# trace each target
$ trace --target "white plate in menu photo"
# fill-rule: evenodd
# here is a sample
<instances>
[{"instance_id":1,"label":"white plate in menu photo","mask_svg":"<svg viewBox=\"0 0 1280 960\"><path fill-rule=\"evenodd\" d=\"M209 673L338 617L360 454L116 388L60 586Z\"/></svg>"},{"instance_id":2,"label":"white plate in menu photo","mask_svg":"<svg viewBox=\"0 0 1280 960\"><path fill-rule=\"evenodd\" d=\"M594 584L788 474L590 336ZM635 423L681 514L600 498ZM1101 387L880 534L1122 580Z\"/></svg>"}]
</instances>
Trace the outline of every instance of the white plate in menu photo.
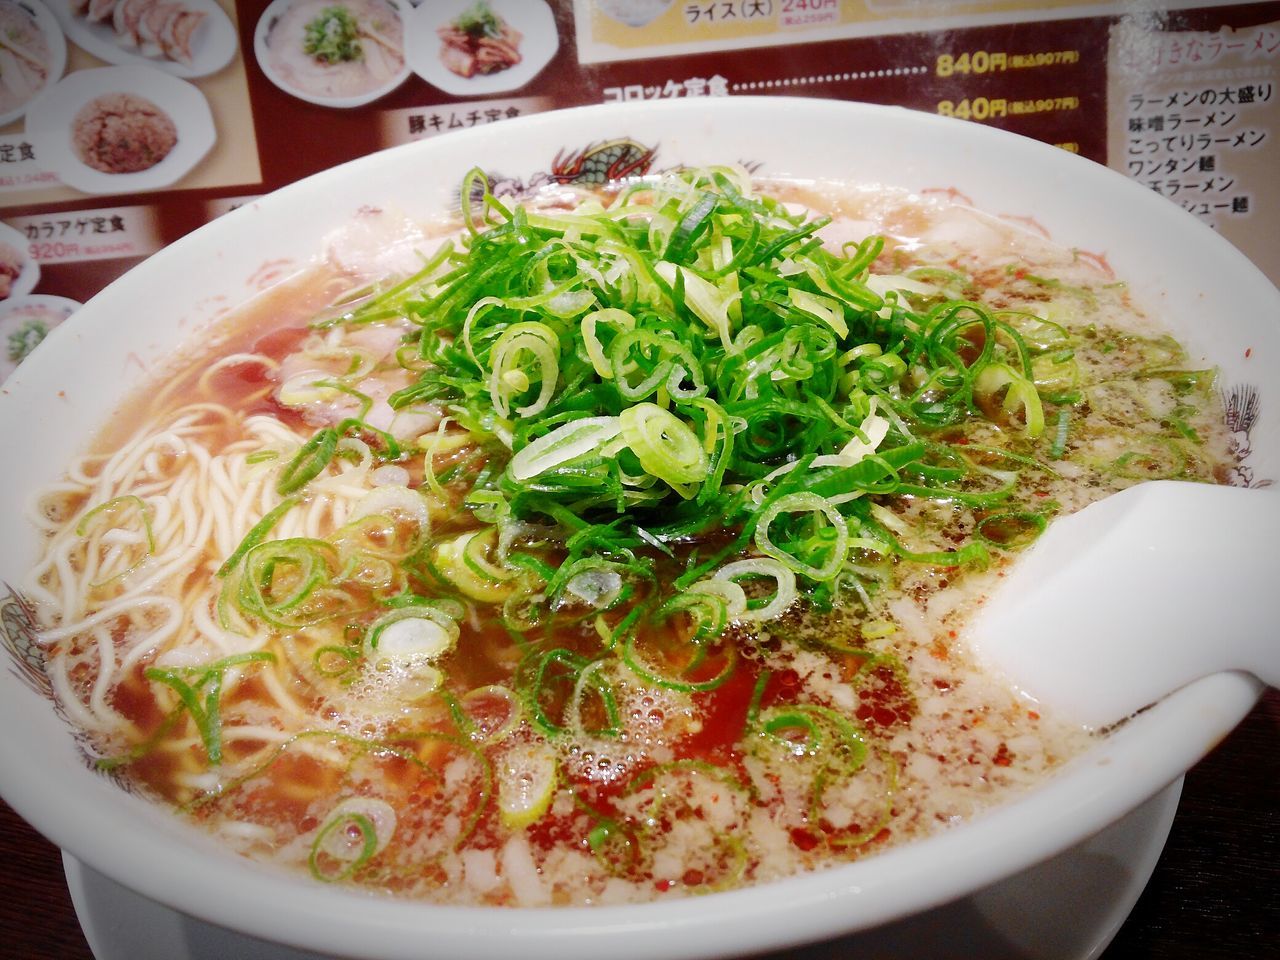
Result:
<instances>
[{"instance_id":1,"label":"white plate in menu photo","mask_svg":"<svg viewBox=\"0 0 1280 960\"><path fill-rule=\"evenodd\" d=\"M488 5L494 14L521 35L515 47L520 57L518 64L490 73L476 73L468 78L450 69L444 62L445 46L437 30L452 23L464 12L476 6L476 0L429 0L420 5L409 15L406 33L406 54L413 71L430 84L447 93L459 96L478 96L514 90L527 84L544 68L558 49L559 41L554 15L544 0L489 0Z\"/></svg>"},{"instance_id":2,"label":"white plate in menu photo","mask_svg":"<svg viewBox=\"0 0 1280 960\"><path fill-rule=\"evenodd\" d=\"M49 0L68 37L85 50L110 64L151 66L178 77L191 78L209 75L225 67L234 56L238 46L237 32L228 15L216 0L86 0ZM168 55L160 40L152 39L158 29L162 32L169 29L163 40L170 50L183 49L183 54ZM170 7L158 25L146 15L152 9L159 15L161 3ZM186 24L179 24L176 18L180 12L189 15Z\"/></svg>"},{"instance_id":3,"label":"white plate in menu photo","mask_svg":"<svg viewBox=\"0 0 1280 960\"><path fill-rule=\"evenodd\" d=\"M38 161L65 184L88 194L109 194L144 192L168 187L180 180L207 154L217 139L212 114L205 96L191 83L149 67L117 66L75 72L39 96L27 113L27 131L34 143ZM108 172L88 165L77 151L75 141L77 128L83 126L82 111L94 101L112 94L122 94L150 102L171 120L177 139L162 159L147 168L126 172Z\"/></svg>"},{"instance_id":4,"label":"white plate in menu photo","mask_svg":"<svg viewBox=\"0 0 1280 960\"><path fill-rule=\"evenodd\" d=\"M10 39L7 49L0 51L0 127L6 126L24 115L33 99L45 88L60 79L66 65L67 53L64 36L56 18L40 0L0 0L0 27Z\"/></svg>"},{"instance_id":5,"label":"white plate in menu photo","mask_svg":"<svg viewBox=\"0 0 1280 960\"><path fill-rule=\"evenodd\" d=\"M399 87L408 76L405 13L410 4L391 0L273 0L259 19L254 32L254 55L265 76L278 88L303 101L331 108L352 108L366 105ZM307 30L336 8L345 12L356 26L362 56L331 65L305 52L304 45Z\"/></svg>"},{"instance_id":6,"label":"white plate in menu photo","mask_svg":"<svg viewBox=\"0 0 1280 960\"><path fill-rule=\"evenodd\" d=\"M0 303L0 383L7 379L30 352L50 331L72 315L82 305L77 301L58 296L35 294L27 294L8 298Z\"/></svg>"},{"instance_id":7,"label":"white plate in menu photo","mask_svg":"<svg viewBox=\"0 0 1280 960\"><path fill-rule=\"evenodd\" d=\"M19 231L7 224L0 222L0 276L8 280L7 287L0 278L0 305L11 299L27 294L35 287L39 280L40 270L38 262L30 256L28 239Z\"/></svg>"},{"instance_id":8,"label":"white plate in menu photo","mask_svg":"<svg viewBox=\"0 0 1280 960\"><path fill-rule=\"evenodd\" d=\"M596 0L595 5L600 12L620 23L633 27L643 27L664 13L672 4L672 0ZM590 14L579 4L578 15L585 16Z\"/></svg>"}]
</instances>

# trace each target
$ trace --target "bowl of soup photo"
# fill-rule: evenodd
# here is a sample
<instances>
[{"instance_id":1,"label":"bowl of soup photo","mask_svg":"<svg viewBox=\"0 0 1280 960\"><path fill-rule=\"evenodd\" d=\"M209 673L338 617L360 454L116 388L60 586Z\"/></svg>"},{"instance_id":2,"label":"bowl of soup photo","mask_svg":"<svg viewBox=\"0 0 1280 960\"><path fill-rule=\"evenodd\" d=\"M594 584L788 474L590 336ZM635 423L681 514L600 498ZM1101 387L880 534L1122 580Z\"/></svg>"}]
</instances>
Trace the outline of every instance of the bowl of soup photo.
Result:
<instances>
[{"instance_id":1,"label":"bowl of soup photo","mask_svg":"<svg viewBox=\"0 0 1280 960\"><path fill-rule=\"evenodd\" d=\"M0 431L16 457L2 475L5 669L0 674L0 793L70 856L145 898L222 928L331 957L732 957L865 931L955 900L1071 849L1163 791L1245 717L1263 686L1242 672L1203 677L1120 722L1094 729L977 665L962 639L967 620L1044 529L1090 502L1152 479L1263 487L1280 474L1280 428L1257 413L1280 403L1280 294L1246 258L1189 214L1101 165L1001 131L897 108L779 97L562 110L384 151L309 178L223 216L148 259L54 329L5 384ZM1106 592L1061 603L1124 604Z\"/></svg>"}]
</instances>

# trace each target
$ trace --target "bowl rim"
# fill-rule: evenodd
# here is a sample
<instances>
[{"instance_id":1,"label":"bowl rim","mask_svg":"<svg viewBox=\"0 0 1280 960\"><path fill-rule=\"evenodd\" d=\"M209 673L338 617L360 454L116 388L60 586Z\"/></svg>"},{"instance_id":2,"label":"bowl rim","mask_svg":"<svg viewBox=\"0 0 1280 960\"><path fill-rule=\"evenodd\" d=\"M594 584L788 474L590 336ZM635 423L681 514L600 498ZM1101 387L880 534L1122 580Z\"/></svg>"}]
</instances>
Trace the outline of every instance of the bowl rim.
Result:
<instances>
[{"instance_id":1,"label":"bowl rim","mask_svg":"<svg viewBox=\"0 0 1280 960\"><path fill-rule=\"evenodd\" d=\"M617 907L519 908L452 907L393 900L324 887L258 864L250 869L171 816L163 816L98 777L78 796L51 797L59 785L40 767L31 775L14 775L24 757L21 740L0 736L0 794L41 832L75 856L140 893L199 918L301 948L380 958L485 956L516 945L531 958L591 957L604 948L616 957L702 957L780 948L884 923L948 901L1059 852L1100 829L1174 780L1243 718L1263 687L1241 674L1220 674L1194 683L1135 718L1108 739L1026 794L956 828L847 865L707 897ZM507 145L523 137L592 130L605 120L618 125L684 119L695 135L716 124L745 120L761 108L823 123L870 123L951 137L960 149L1013 149L1044 167L1043 178L1121 191L1149 228L1187 230L1220 270L1258 291L1280 317L1280 294L1245 257L1192 216L1106 167L1003 131L901 108L801 98L738 97L709 106L695 101L578 107L506 121L495 132L481 128L380 151L302 180L197 229L108 286L64 323L27 359L0 396L0 424L17 409L41 378L56 376L59 351L75 349L76 337L140 297L150 275L182 265L255 224L263 209L291 210L365 170L443 151L460 154L491 141ZM94 801L131 816L107 832L75 810ZM0 724L23 713L17 698L0 697ZM1049 817L1069 810L1070 824L1045 830ZM166 840L179 841L158 858L145 855ZM1154 734L1164 748L1149 749ZM287 930L280 922L287 899Z\"/></svg>"}]
</instances>

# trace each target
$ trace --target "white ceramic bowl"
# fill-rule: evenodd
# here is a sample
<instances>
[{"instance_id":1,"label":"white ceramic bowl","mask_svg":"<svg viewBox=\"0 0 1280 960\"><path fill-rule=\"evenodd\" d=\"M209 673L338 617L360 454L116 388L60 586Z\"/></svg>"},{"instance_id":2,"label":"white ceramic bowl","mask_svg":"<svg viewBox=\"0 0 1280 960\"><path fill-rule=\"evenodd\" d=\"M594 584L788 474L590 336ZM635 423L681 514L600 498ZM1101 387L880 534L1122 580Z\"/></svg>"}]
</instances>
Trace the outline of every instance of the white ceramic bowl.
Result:
<instances>
[{"instance_id":1,"label":"white ceramic bowl","mask_svg":"<svg viewBox=\"0 0 1280 960\"><path fill-rule=\"evenodd\" d=\"M1139 299L1222 369L1223 384L1256 386L1262 410L1280 408L1280 294L1245 258L1191 216L1112 171L1056 149L981 126L900 109L821 101L747 99L581 108L488 126L391 150L321 174L229 214L156 255L96 297L50 335L9 381L0 402L0 448L23 451L0 474L1 579L16 583L33 556L36 538L19 509L41 485L54 480L138 376L138 360L152 367L217 316L253 293L265 263L302 262L319 252L319 239L368 204L423 218L449 204L465 170L480 163L496 176L530 183L558 157L622 138L609 157L626 166L653 150L652 168L738 160L758 164L760 174L840 178L920 189L952 187L989 212L1033 217L1059 241L1104 254ZM1156 705L1025 797L959 827L863 861L765 886L653 905L575 909L505 910L433 907L331 888L230 856L168 812L122 791L87 769L72 731L49 702L22 682L17 670L0 671L0 792L17 811L72 855L148 897L215 924L327 954L364 958L477 958L517 954L528 959L705 957L752 953L874 926L953 899L1051 856L1098 831L1167 785L1219 741L1247 713L1261 689L1253 679L1229 673L1199 681ZM1248 464L1257 479L1280 476L1280 427L1270 415L1251 425Z\"/></svg>"}]
</instances>

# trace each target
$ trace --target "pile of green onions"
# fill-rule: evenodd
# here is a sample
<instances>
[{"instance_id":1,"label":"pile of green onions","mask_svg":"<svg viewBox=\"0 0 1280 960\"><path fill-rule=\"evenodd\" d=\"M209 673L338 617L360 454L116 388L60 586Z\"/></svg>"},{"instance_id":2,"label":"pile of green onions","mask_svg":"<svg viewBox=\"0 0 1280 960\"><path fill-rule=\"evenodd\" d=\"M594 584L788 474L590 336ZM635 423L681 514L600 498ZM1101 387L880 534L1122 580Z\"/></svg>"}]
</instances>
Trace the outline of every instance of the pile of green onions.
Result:
<instances>
[{"instance_id":1,"label":"pile of green onions","mask_svg":"<svg viewBox=\"0 0 1280 960\"><path fill-rule=\"evenodd\" d=\"M316 323L321 326L409 318L420 330L399 354L417 381L389 399L394 409L431 401L448 411L439 433L418 441L427 452L427 484L442 494L447 483L482 533L436 546L427 565L436 577L473 599L502 602L507 627L517 632L538 616L531 606L583 605L601 614L596 627L610 649L647 615L687 614L698 638L711 638L731 622L772 620L802 594L827 606L852 582L858 559L903 557L950 566L987 561L984 539L917 553L900 543L879 499L890 493L992 509L1014 491L1011 471L991 469L971 449L941 440L947 429L979 417L1026 439L1041 433L1044 418L1027 343L1015 323L973 301L949 296L965 279L947 271L871 275L885 242L874 236L834 253L818 237L829 217L809 217L757 192L741 168L708 168L625 184L612 195L584 194L572 209L508 204L491 193L486 175L474 169L462 183L465 230L458 244L446 243L417 274ZM283 469L280 493L291 496L324 469L338 433L361 431L358 418L324 432ZM437 477L431 453L460 432L481 454ZM402 458L406 453L384 436L383 457Z\"/></svg>"}]
</instances>

